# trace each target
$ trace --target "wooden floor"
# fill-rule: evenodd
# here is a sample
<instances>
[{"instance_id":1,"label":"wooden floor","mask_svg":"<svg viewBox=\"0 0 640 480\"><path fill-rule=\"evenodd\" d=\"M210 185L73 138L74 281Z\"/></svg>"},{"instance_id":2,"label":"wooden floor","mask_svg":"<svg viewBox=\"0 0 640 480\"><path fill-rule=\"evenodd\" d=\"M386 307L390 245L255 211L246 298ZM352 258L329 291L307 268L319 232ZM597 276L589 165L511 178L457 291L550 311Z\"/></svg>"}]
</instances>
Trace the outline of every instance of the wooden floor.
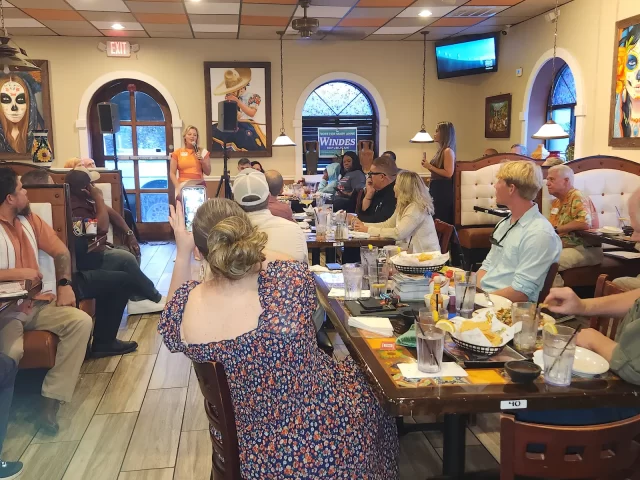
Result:
<instances>
[{"instance_id":1,"label":"wooden floor","mask_svg":"<svg viewBox=\"0 0 640 480\"><path fill-rule=\"evenodd\" d=\"M180 353L172 354L165 348L156 330L159 314L125 317L118 338L138 341L139 349L132 354L84 362L72 402L62 405L59 416L61 430L54 438L40 433L32 424L39 397L38 393L17 393L14 398L9 429L1 458L11 461L20 459L26 465L20 480L209 480L211 464L211 448L207 422L197 381L188 359ZM430 432L408 434L400 438L401 450L400 457L401 479L424 479L441 474L442 435ZM478 418L477 424L467 431L467 471L484 470L497 467L496 459L499 454L499 438L496 415L485 415ZM163 294L168 290L175 256L175 245L155 243L142 246L142 268ZM340 340L332 331L336 358L342 358L349 354ZM408 422L429 422L429 418L407 418Z\"/></svg>"}]
</instances>

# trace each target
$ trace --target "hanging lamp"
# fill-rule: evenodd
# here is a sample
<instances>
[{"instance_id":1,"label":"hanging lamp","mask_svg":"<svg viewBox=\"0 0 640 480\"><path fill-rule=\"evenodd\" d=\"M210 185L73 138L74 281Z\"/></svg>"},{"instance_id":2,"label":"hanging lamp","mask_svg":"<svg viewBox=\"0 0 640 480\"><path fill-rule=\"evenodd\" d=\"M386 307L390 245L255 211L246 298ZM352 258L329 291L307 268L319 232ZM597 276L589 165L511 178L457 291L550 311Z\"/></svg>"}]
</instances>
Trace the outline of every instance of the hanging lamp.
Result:
<instances>
[{"instance_id":1,"label":"hanging lamp","mask_svg":"<svg viewBox=\"0 0 640 480\"><path fill-rule=\"evenodd\" d=\"M0 0L0 70L7 74L18 71L38 71L41 69L33 63L28 57L26 51L21 48L11 40L5 26L4 11L3 0Z\"/></svg>"},{"instance_id":2,"label":"hanging lamp","mask_svg":"<svg viewBox=\"0 0 640 480\"><path fill-rule=\"evenodd\" d=\"M569 138L569 134L558 124L553 119L549 119L546 123L544 123L536 133L531 137L534 139L549 140ZM558 0L556 0L554 15L555 17L555 25L554 42L552 64L551 87L553 92L553 84L555 80L555 66L557 43L557 35L559 18L558 7Z\"/></svg>"},{"instance_id":3,"label":"hanging lamp","mask_svg":"<svg viewBox=\"0 0 640 480\"><path fill-rule=\"evenodd\" d=\"M433 143L434 141L430 134L426 131L425 122L425 102L426 80L426 46L427 42L426 37L429 33L427 30L422 32L423 38L423 68L422 91L422 120L421 129L416 134L410 141L412 143Z\"/></svg>"},{"instance_id":4,"label":"hanging lamp","mask_svg":"<svg viewBox=\"0 0 640 480\"><path fill-rule=\"evenodd\" d=\"M286 135L284 127L284 90L283 83L284 85L283 64L283 38L284 32L277 32L280 36L280 51L281 89L281 125L280 134L274 141L272 146L277 147L295 146L295 143Z\"/></svg>"}]
</instances>

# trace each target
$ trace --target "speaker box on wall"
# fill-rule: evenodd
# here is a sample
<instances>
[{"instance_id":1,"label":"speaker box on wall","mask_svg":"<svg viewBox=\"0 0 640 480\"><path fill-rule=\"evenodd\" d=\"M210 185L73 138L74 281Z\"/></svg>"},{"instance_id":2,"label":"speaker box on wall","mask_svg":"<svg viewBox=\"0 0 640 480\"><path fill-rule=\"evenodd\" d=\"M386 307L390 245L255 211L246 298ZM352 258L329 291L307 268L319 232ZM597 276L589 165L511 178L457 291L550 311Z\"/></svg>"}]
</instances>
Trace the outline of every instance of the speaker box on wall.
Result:
<instances>
[{"instance_id":1,"label":"speaker box on wall","mask_svg":"<svg viewBox=\"0 0 640 480\"><path fill-rule=\"evenodd\" d=\"M238 108L237 104L232 101L222 101L218 103L218 129L223 132L232 132L236 131L238 124L237 118Z\"/></svg>"},{"instance_id":2,"label":"speaker box on wall","mask_svg":"<svg viewBox=\"0 0 640 480\"><path fill-rule=\"evenodd\" d=\"M98 112L99 125L101 133L118 133L120 129L120 122L119 109L117 104L107 102L103 102L97 104Z\"/></svg>"}]
</instances>

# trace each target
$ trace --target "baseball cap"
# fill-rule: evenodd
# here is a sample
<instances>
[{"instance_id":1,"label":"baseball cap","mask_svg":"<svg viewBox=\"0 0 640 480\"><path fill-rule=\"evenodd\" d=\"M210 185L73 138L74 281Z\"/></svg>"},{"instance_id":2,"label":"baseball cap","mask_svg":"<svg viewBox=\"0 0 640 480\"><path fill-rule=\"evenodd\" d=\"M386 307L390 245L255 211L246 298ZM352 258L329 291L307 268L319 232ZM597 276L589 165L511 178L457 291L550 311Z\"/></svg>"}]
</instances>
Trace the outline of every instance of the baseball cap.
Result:
<instances>
[{"instance_id":1,"label":"baseball cap","mask_svg":"<svg viewBox=\"0 0 640 480\"><path fill-rule=\"evenodd\" d=\"M69 184L72 189L81 189L86 187L88 183L98 180L100 178L100 174L95 171L90 171L83 167L77 167L68 172L65 177L65 183Z\"/></svg>"},{"instance_id":2,"label":"baseball cap","mask_svg":"<svg viewBox=\"0 0 640 480\"><path fill-rule=\"evenodd\" d=\"M266 201L269 196L269 188L265 177L262 172L252 169L245 169L237 174L233 183L233 193L235 201L242 206L253 206L258 205Z\"/></svg>"}]
</instances>

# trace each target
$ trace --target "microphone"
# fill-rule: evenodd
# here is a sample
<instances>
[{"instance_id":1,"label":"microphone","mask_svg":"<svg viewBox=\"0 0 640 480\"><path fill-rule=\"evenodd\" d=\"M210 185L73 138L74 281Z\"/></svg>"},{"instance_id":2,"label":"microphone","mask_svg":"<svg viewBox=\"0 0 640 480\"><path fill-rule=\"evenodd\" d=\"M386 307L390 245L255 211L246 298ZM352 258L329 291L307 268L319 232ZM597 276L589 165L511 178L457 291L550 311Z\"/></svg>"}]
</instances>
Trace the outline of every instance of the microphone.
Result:
<instances>
[{"instance_id":1,"label":"microphone","mask_svg":"<svg viewBox=\"0 0 640 480\"><path fill-rule=\"evenodd\" d=\"M192 144L195 152L196 154L199 153L199 148L196 142L193 142Z\"/></svg>"}]
</instances>

